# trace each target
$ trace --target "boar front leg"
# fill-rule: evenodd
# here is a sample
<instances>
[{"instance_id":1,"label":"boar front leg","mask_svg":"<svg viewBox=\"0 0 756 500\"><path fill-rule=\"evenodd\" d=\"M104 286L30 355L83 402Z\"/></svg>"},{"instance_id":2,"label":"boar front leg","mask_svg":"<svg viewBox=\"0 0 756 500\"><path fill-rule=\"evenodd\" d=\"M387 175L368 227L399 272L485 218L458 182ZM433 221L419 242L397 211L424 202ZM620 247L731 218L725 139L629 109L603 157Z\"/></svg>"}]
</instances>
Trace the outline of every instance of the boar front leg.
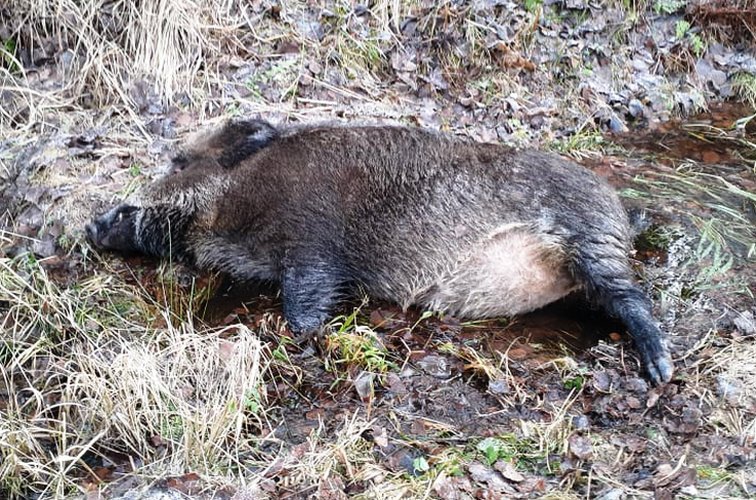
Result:
<instances>
[{"instance_id":1,"label":"boar front leg","mask_svg":"<svg viewBox=\"0 0 756 500\"><path fill-rule=\"evenodd\" d=\"M283 299L283 312L290 329L295 333L313 333L328 319L334 306L338 299L340 287L344 284L337 267L333 262L333 258L319 256L315 253L302 250L289 250L284 258L281 281L281 287Z\"/></svg>"}]
</instances>

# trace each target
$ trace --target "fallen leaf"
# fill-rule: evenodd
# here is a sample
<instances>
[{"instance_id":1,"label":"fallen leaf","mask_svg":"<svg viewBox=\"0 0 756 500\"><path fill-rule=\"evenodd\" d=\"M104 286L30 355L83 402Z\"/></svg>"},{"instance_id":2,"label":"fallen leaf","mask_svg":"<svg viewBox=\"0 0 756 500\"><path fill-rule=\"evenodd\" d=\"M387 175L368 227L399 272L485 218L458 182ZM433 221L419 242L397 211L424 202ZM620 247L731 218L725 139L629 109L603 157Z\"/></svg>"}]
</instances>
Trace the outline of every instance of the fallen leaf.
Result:
<instances>
[{"instance_id":1,"label":"fallen leaf","mask_svg":"<svg viewBox=\"0 0 756 500\"><path fill-rule=\"evenodd\" d=\"M546 487L544 478L531 477L522 482L516 484L517 490L523 493L544 492Z\"/></svg>"},{"instance_id":2,"label":"fallen leaf","mask_svg":"<svg viewBox=\"0 0 756 500\"><path fill-rule=\"evenodd\" d=\"M468 470L475 481L486 484L490 488L500 492L515 492L513 490L498 472L486 466L479 462L473 462L468 466Z\"/></svg>"},{"instance_id":3,"label":"fallen leaf","mask_svg":"<svg viewBox=\"0 0 756 500\"><path fill-rule=\"evenodd\" d=\"M374 386L375 374L367 371L361 371L353 381L353 384L357 393L363 401L371 399L374 394Z\"/></svg>"},{"instance_id":4,"label":"fallen leaf","mask_svg":"<svg viewBox=\"0 0 756 500\"><path fill-rule=\"evenodd\" d=\"M573 455L582 460L589 460L593 457L592 443L587 437L577 434L573 434L569 439L569 450Z\"/></svg>"},{"instance_id":5,"label":"fallen leaf","mask_svg":"<svg viewBox=\"0 0 756 500\"><path fill-rule=\"evenodd\" d=\"M418 364L422 370L436 378L447 378L451 376L451 368L447 358L440 356L432 355L428 355L418 361Z\"/></svg>"},{"instance_id":6,"label":"fallen leaf","mask_svg":"<svg viewBox=\"0 0 756 500\"><path fill-rule=\"evenodd\" d=\"M494 464L494 468L500 472L504 478L510 481L515 482L522 482L525 478L514 466L514 465L507 461L499 460Z\"/></svg>"},{"instance_id":7,"label":"fallen leaf","mask_svg":"<svg viewBox=\"0 0 756 500\"><path fill-rule=\"evenodd\" d=\"M335 476L330 476L323 479L318 483L318 488L316 497L321 500L344 500L348 498L345 492L345 486L341 477L333 475Z\"/></svg>"},{"instance_id":8,"label":"fallen leaf","mask_svg":"<svg viewBox=\"0 0 756 500\"><path fill-rule=\"evenodd\" d=\"M386 429L383 427L375 427L372 434L373 440L376 445L382 448L386 448L388 445L388 438Z\"/></svg>"}]
</instances>

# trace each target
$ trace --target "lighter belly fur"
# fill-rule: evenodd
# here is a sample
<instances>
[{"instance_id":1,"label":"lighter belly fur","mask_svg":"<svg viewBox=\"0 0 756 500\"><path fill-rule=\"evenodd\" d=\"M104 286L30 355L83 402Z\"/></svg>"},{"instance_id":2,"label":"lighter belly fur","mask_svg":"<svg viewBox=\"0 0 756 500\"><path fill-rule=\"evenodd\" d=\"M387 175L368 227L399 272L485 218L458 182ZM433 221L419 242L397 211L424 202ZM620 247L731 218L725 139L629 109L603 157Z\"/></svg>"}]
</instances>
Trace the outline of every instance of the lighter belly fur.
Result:
<instances>
[{"instance_id":1,"label":"lighter belly fur","mask_svg":"<svg viewBox=\"0 0 756 500\"><path fill-rule=\"evenodd\" d=\"M514 315L534 310L562 298L579 287L567 268L567 258L563 246L551 236L535 233L525 224L509 224L499 228L477 245L430 286L415 302L432 310L442 311L461 317L476 318Z\"/></svg>"}]
</instances>

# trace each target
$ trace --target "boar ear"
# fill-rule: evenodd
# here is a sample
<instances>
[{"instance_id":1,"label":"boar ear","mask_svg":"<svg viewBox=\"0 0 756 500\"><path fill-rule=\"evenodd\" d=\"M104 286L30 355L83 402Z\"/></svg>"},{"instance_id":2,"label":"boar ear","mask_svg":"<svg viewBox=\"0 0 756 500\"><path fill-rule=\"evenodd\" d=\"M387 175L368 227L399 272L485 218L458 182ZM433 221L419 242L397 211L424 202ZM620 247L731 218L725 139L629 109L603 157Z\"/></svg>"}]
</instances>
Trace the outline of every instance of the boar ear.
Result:
<instances>
[{"instance_id":1,"label":"boar ear","mask_svg":"<svg viewBox=\"0 0 756 500\"><path fill-rule=\"evenodd\" d=\"M222 151L218 161L223 168L231 168L269 144L278 136L278 131L273 125L263 120L238 120L228 122L220 132L219 137L222 147Z\"/></svg>"}]
</instances>

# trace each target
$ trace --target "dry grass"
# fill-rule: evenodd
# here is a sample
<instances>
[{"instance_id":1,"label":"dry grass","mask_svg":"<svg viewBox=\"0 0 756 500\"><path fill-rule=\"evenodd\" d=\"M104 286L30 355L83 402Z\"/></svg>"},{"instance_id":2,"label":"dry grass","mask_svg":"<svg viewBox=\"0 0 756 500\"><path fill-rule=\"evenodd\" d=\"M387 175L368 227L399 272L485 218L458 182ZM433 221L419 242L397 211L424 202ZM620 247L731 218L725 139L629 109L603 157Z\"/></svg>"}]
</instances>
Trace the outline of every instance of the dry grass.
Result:
<instances>
[{"instance_id":1,"label":"dry grass","mask_svg":"<svg viewBox=\"0 0 756 500\"><path fill-rule=\"evenodd\" d=\"M1 318L4 334L0 350L0 400L2 404L0 488L13 498L34 491L50 497L62 497L97 479L88 464L96 456L128 455L135 470L154 478L190 471L238 483L255 448L256 435L268 427L266 393L263 381L271 356L256 335L241 325L203 332L189 317L179 322L173 313L146 297L142 291L120 284L110 276L96 275L68 288L60 288L49 278L43 263L24 257L0 260L0 295L8 305Z\"/></svg>"},{"instance_id":2,"label":"dry grass","mask_svg":"<svg viewBox=\"0 0 756 500\"><path fill-rule=\"evenodd\" d=\"M51 37L70 49L59 57L58 70L64 72L65 88L61 89L60 95L67 95L76 103L85 105L124 104L127 109L136 107L130 91L137 82L143 81L147 91L153 91L169 102L186 89L201 90L223 54L229 55L240 48L238 41L228 35L244 22L239 4L232 0L191 0L184 2L169 0L142 3L128 2L54 0L42 2L23 0L13 0L6 6L12 18L19 21L13 34L27 46L33 46L34 38ZM34 57L52 57L43 50ZM202 97L189 92L188 99ZM30 76L20 72L21 81ZM24 67L17 61L15 67Z\"/></svg>"},{"instance_id":3,"label":"dry grass","mask_svg":"<svg viewBox=\"0 0 756 500\"><path fill-rule=\"evenodd\" d=\"M265 46L267 52L280 43L289 43L302 48L302 54L336 67L348 80L379 82L370 75L386 63L385 52L396 43L392 32L404 7L396 1L379 2L374 6L377 22L368 31L354 35L346 25L352 10L352 5L343 1L334 5L333 16L328 19L330 33L322 45L312 43L310 30L291 18L307 11L308 4L297 2L278 7L259 5L253 8L236 0L160 0L153 2L113 2L106 0L53 0L42 2L30 0L12 0L3 7L11 28L12 49L0 45L0 91L5 102L0 109L0 124L17 126L44 121L51 111L110 106L130 116L135 124L141 124L136 114L151 105L175 105L214 115L221 109L233 114L242 106L261 112L281 112L281 107L254 93L257 82L279 86L282 103L294 95L300 79L305 72L304 57L291 58L286 55L259 54L250 48L254 44ZM36 68L26 71L19 47L33 48L28 55L33 61L54 57L63 87L48 88L38 85L42 77ZM247 82L241 82L252 90L252 96L240 97L237 89L240 82L231 82L224 71L240 61L258 60L263 70ZM358 95L327 83L319 73L313 83L354 97ZM269 17L276 17L280 23L274 26L260 22ZM295 106L288 106L288 111L296 115Z\"/></svg>"},{"instance_id":4,"label":"dry grass","mask_svg":"<svg viewBox=\"0 0 756 500\"><path fill-rule=\"evenodd\" d=\"M681 260L678 272L683 273L674 280L678 286L687 281L683 290L677 290L676 294L698 294L703 290L718 288L753 297L753 291L749 282L750 276L723 279L734 265L752 263L756 257L756 235L751 214L756 206L756 196L732 182L732 173L728 177L726 167L711 168L698 163L685 161L679 164L673 171L647 172L633 179L638 188L627 188L622 192L625 197L651 200L656 207L665 207L665 211L695 228L695 233L687 232L684 238L680 233L668 235L674 241L669 249L672 260ZM671 224L667 230L675 232Z\"/></svg>"}]
</instances>

